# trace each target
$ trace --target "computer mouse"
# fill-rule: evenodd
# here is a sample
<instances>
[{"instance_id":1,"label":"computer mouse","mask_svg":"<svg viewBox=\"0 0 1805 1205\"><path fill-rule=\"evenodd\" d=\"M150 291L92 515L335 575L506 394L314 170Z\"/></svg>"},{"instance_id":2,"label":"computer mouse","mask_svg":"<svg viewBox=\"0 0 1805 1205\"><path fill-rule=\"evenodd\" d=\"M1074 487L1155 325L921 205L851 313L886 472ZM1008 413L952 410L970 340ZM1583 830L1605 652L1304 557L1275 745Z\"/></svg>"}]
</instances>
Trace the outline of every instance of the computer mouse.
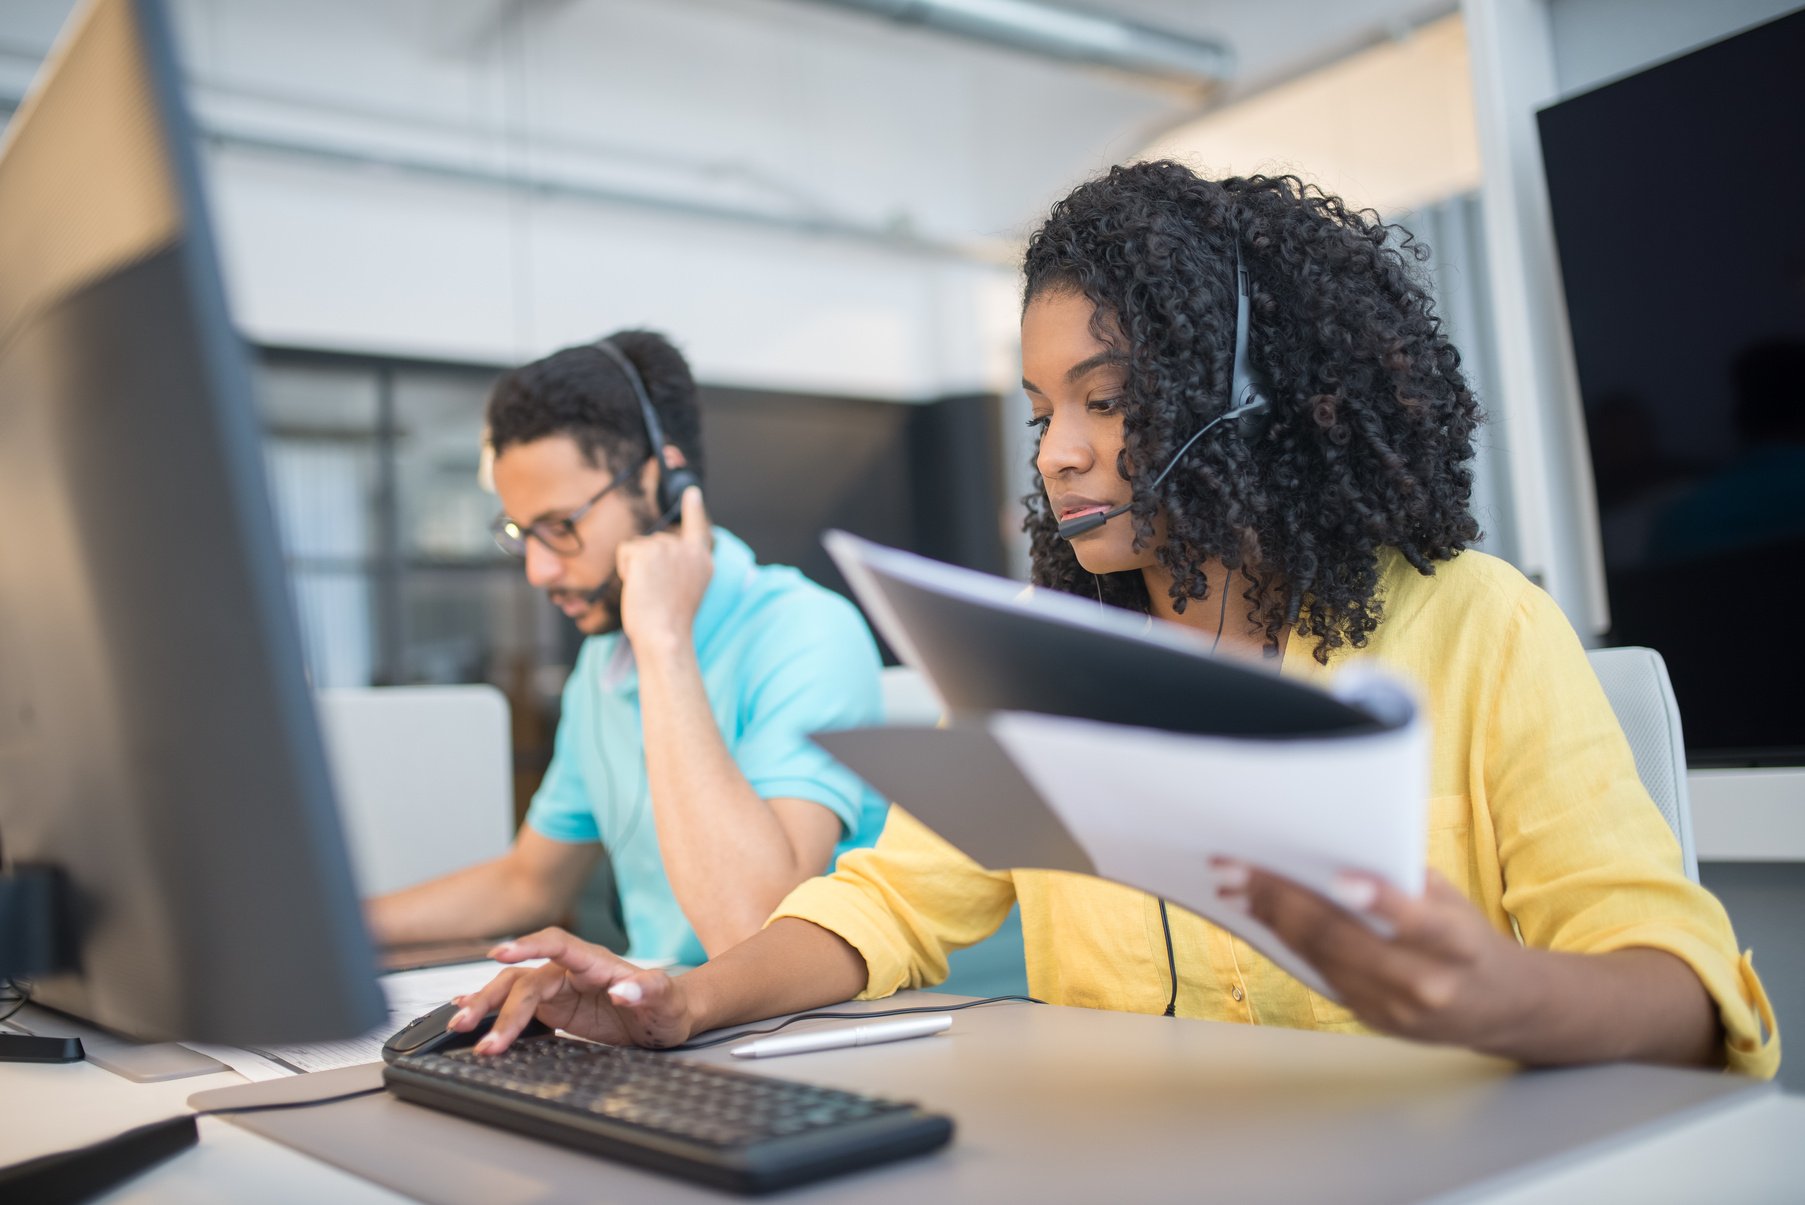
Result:
<instances>
[{"instance_id":1,"label":"computer mouse","mask_svg":"<svg viewBox=\"0 0 1805 1205\"><path fill-rule=\"evenodd\" d=\"M382 1055L385 1062L392 1062L405 1055L420 1055L471 1046L488 1032L498 1014L490 1013L468 1032L453 1031L448 1028L449 1023L462 1007L453 1001L415 1019L392 1036L384 1045ZM526 1038L551 1033L552 1029L534 1019L524 1028L519 1037Z\"/></svg>"}]
</instances>

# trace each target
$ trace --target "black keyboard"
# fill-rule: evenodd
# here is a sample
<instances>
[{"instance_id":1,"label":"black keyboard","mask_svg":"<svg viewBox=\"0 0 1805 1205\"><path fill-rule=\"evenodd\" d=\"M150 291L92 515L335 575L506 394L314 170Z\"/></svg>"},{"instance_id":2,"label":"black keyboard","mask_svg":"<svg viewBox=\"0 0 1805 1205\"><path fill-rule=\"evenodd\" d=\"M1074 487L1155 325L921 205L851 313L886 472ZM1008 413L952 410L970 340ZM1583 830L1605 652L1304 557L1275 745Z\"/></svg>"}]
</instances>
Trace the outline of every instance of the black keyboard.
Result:
<instances>
[{"instance_id":1,"label":"black keyboard","mask_svg":"<svg viewBox=\"0 0 1805 1205\"><path fill-rule=\"evenodd\" d=\"M755 1193L791 1186L932 1150L951 1139L952 1120L905 1103L700 1064L674 1055L550 1036L521 1040L500 1056L479 1056L469 1048L398 1058L384 1068L385 1084L397 1097L631 1164L738 1192Z\"/></svg>"}]
</instances>

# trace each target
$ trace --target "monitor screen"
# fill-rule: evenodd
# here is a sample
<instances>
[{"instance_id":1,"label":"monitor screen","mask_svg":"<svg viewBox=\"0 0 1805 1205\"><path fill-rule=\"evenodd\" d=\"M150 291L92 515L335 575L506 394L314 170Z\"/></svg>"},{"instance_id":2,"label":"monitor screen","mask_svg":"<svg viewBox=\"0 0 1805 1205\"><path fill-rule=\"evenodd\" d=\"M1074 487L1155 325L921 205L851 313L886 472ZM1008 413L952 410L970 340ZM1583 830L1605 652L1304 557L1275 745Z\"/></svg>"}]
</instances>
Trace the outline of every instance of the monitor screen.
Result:
<instances>
[{"instance_id":1,"label":"monitor screen","mask_svg":"<svg viewBox=\"0 0 1805 1205\"><path fill-rule=\"evenodd\" d=\"M1692 764L1805 764L1805 709L1797 703L1796 685L1805 675L1805 642L1793 634L1792 606L1805 594L1805 225L1797 212L1805 190L1805 12L1799 12L1552 106L1538 116L1598 500L1614 644L1654 646L1668 661Z\"/></svg>"},{"instance_id":2,"label":"monitor screen","mask_svg":"<svg viewBox=\"0 0 1805 1205\"><path fill-rule=\"evenodd\" d=\"M0 967L27 976L31 999L133 1037L253 1044L359 1035L385 1017L334 806L266 494L246 354L229 324L209 236L164 13L154 0L95 0L81 5L0 143L0 647L0 871L48 864L67 877L65 965Z\"/></svg>"}]
</instances>

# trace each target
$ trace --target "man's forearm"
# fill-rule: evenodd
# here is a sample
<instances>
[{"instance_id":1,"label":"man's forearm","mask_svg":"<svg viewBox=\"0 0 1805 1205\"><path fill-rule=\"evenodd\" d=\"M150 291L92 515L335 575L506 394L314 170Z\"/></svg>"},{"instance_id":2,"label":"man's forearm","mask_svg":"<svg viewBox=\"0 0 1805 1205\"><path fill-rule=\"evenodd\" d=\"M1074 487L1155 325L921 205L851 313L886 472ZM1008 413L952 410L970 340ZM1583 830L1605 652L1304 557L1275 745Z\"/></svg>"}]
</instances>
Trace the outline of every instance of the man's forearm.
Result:
<instances>
[{"instance_id":1,"label":"man's forearm","mask_svg":"<svg viewBox=\"0 0 1805 1205\"><path fill-rule=\"evenodd\" d=\"M369 900L364 909L374 939L382 945L487 937L528 931L555 922L560 905L547 891L510 865L507 858L498 858L418 885Z\"/></svg>"},{"instance_id":2,"label":"man's forearm","mask_svg":"<svg viewBox=\"0 0 1805 1205\"><path fill-rule=\"evenodd\" d=\"M1556 1065L1610 1061L1636 1061L1688 1066L1720 1066L1723 1061L1722 1035L1715 1005L1692 969L1674 955L1647 947L1594 955L1525 950L1524 1007L1481 1049L1533 1065Z\"/></svg>"},{"instance_id":3,"label":"man's forearm","mask_svg":"<svg viewBox=\"0 0 1805 1205\"><path fill-rule=\"evenodd\" d=\"M791 888L824 867L800 865L793 843L769 802L756 795L730 754L717 726L690 643L673 641L660 648L634 649L639 661L641 706L648 778L665 870L674 893L706 951L712 956L752 936Z\"/></svg>"}]
</instances>

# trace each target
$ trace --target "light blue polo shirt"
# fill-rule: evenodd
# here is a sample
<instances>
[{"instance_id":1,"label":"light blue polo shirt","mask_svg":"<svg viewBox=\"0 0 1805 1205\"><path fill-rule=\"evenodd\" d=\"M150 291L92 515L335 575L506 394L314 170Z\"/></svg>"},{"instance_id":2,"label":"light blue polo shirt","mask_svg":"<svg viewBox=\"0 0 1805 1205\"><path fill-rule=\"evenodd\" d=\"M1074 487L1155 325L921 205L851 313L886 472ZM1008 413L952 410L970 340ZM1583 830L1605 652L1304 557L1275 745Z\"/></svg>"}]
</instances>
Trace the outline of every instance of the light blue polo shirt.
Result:
<instances>
[{"instance_id":1,"label":"light blue polo shirt","mask_svg":"<svg viewBox=\"0 0 1805 1205\"><path fill-rule=\"evenodd\" d=\"M809 733L881 723L878 651L863 618L851 603L789 567L760 565L745 542L715 526L713 575L693 623L699 667L716 722L736 763L758 797L807 799L825 806L841 820L841 839L834 853L873 844L883 826L885 799L807 738ZM700 964L706 957L666 878L646 776L637 672L629 642L616 633L586 639L564 690L553 758L525 820L533 830L554 841L604 843L612 859L632 957Z\"/></svg>"}]
</instances>

